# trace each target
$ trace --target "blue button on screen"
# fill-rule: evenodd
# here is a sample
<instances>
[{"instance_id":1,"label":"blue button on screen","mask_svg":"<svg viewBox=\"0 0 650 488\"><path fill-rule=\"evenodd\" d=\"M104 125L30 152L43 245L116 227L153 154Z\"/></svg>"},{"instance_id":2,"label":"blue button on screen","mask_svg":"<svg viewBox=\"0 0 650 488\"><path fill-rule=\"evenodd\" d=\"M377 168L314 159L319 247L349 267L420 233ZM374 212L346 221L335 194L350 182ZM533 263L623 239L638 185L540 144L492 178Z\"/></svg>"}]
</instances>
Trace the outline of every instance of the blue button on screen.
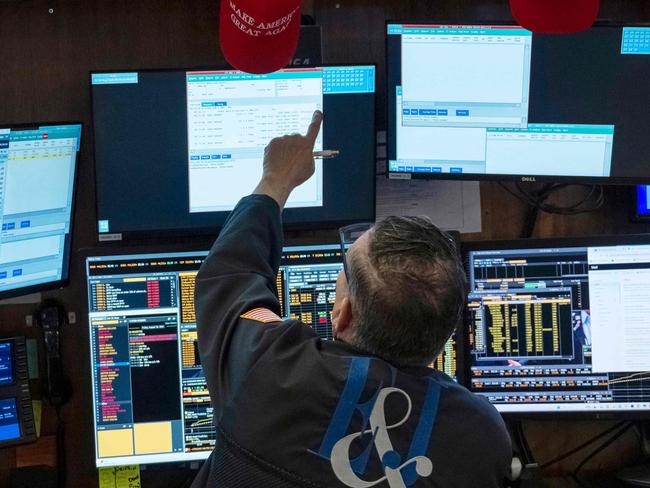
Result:
<instances>
[{"instance_id":1,"label":"blue button on screen","mask_svg":"<svg viewBox=\"0 0 650 488\"><path fill-rule=\"evenodd\" d=\"M445 116L449 115L448 114L448 110L446 109L438 109L438 115Z\"/></svg>"},{"instance_id":2,"label":"blue button on screen","mask_svg":"<svg viewBox=\"0 0 650 488\"><path fill-rule=\"evenodd\" d=\"M20 437L20 427L17 409L17 404L15 396L10 398L6 398L0 399L0 441L4 441Z\"/></svg>"}]
</instances>

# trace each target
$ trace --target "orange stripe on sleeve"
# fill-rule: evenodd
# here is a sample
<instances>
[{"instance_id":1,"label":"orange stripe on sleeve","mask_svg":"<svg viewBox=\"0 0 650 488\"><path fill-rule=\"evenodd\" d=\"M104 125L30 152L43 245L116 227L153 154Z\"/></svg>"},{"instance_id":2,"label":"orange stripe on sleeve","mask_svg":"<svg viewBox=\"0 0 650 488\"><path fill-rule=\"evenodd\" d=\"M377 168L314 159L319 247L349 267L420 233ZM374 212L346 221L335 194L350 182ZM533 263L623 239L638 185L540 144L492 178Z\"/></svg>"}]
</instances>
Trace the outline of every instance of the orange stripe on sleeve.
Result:
<instances>
[{"instance_id":1,"label":"orange stripe on sleeve","mask_svg":"<svg viewBox=\"0 0 650 488\"><path fill-rule=\"evenodd\" d=\"M281 318L270 310L265 308L256 308L240 316L240 318L252 320L257 321L263 323L282 322Z\"/></svg>"}]
</instances>

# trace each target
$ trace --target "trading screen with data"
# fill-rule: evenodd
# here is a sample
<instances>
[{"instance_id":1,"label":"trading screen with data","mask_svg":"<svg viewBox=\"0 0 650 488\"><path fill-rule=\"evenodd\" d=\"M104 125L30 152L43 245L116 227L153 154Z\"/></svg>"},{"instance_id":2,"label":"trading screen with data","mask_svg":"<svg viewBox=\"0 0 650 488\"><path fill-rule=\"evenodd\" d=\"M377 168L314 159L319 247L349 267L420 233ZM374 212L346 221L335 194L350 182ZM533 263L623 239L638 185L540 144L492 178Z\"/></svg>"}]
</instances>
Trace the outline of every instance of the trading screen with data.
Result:
<instances>
[{"instance_id":1,"label":"trading screen with data","mask_svg":"<svg viewBox=\"0 0 650 488\"><path fill-rule=\"evenodd\" d=\"M639 101L650 97L650 86L635 81L650 76L650 67L643 42L650 34L650 27L598 25L583 32L559 36L534 33L516 25L453 25L388 23L387 28L388 149L389 173L397 177L452 178L484 178L495 175L579 178L650 179L646 163L650 142L643 136L650 126L650 120Z\"/></svg>"},{"instance_id":2,"label":"trading screen with data","mask_svg":"<svg viewBox=\"0 0 650 488\"><path fill-rule=\"evenodd\" d=\"M206 459L214 446L215 436L210 399L198 352L194 299L195 278L207 252L93 257L87 260L90 342L97 466L111 466L135 462L141 464ZM276 281L282 318L302 321L313 328L322 339L332 339L330 314L334 304L336 279L342 268L340 248L336 245L285 247ZM451 340L433 365L455 378L457 355L455 340Z\"/></svg>"},{"instance_id":3,"label":"trading screen with data","mask_svg":"<svg viewBox=\"0 0 650 488\"><path fill-rule=\"evenodd\" d=\"M146 255L88 257L87 272L96 456L97 466L200 460L207 458L214 446L215 438L212 407L198 351L194 299L195 278L207 252ZM342 267L341 248L337 245L285 247L276 281L282 318L300 320L314 329L322 339L332 339L330 315L335 299L335 282ZM456 341L450 341L434 366L456 377Z\"/></svg>"},{"instance_id":4,"label":"trading screen with data","mask_svg":"<svg viewBox=\"0 0 650 488\"><path fill-rule=\"evenodd\" d=\"M558 246L551 243L543 247L502 249L482 246L468 252L466 257L470 280L469 315L470 390L485 397L502 412L579 412L636 411L650 407L650 312L646 292L650 284L650 245L586 245L579 247Z\"/></svg>"}]
</instances>

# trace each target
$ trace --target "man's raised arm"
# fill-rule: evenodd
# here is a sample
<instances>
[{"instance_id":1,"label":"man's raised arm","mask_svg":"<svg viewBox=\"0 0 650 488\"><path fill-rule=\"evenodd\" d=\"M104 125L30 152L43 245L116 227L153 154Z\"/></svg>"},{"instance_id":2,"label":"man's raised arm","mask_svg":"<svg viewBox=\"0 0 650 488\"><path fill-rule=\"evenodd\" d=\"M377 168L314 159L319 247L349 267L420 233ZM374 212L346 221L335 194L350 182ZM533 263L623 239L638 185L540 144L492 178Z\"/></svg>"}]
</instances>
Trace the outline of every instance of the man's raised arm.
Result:
<instances>
[{"instance_id":1,"label":"man's raised arm","mask_svg":"<svg viewBox=\"0 0 650 488\"><path fill-rule=\"evenodd\" d=\"M277 331L271 324L281 322L275 282L281 256L283 242L281 212L292 190L310 178L314 174L313 148L322 120L322 114L316 111L305 136L293 135L273 139L265 149L263 177L252 195L242 199L230 215L197 276L195 297L199 351L214 405L217 407L227 400L230 393L244 379L247 372Z\"/></svg>"}]
</instances>

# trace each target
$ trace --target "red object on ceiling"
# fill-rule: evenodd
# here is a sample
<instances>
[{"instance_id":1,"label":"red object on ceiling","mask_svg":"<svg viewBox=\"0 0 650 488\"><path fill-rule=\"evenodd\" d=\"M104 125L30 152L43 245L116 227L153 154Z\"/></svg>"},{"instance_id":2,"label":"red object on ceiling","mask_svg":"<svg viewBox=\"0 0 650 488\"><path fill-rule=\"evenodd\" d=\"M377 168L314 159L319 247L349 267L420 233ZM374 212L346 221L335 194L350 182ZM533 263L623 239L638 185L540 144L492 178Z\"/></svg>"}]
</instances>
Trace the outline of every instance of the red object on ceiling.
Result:
<instances>
[{"instance_id":1,"label":"red object on ceiling","mask_svg":"<svg viewBox=\"0 0 650 488\"><path fill-rule=\"evenodd\" d=\"M290 64L297 47L300 29L300 0L221 0L220 19L220 39L221 49L228 63L238 70L258 74L276 71Z\"/></svg>"},{"instance_id":2,"label":"red object on ceiling","mask_svg":"<svg viewBox=\"0 0 650 488\"><path fill-rule=\"evenodd\" d=\"M597 18L601 0L510 0L510 6L512 14L518 24L531 31L540 33L553 34L570 33L582 31L591 27Z\"/></svg>"}]
</instances>

